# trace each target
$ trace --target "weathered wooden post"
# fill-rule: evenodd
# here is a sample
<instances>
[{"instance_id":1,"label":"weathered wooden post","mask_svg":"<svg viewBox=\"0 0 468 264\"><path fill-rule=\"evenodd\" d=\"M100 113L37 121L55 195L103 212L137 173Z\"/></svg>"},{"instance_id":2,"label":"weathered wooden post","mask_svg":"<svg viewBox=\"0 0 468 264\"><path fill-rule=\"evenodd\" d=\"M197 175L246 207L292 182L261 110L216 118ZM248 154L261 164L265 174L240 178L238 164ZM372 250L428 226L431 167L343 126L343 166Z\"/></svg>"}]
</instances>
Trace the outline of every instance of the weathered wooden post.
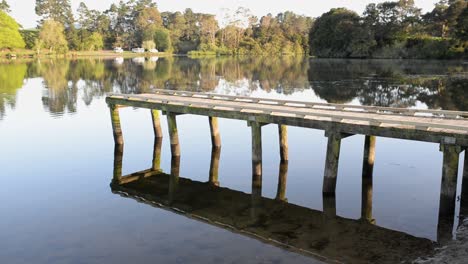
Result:
<instances>
[{"instance_id":1,"label":"weathered wooden post","mask_svg":"<svg viewBox=\"0 0 468 264\"><path fill-rule=\"evenodd\" d=\"M375 157L375 150L376 136L365 136L364 153L363 159L362 182L362 188L361 211L361 219L362 219L371 223L375 223L372 217L372 208L373 186L373 172Z\"/></svg>"},{"instance_id":2,"label":"weathered wooden post","mask_svg":"<svg viewBox=\"0 0 468 264\"><path fill-rule=\"evenodd\" d=\"M464 158L463 172L462 183L461 197L460 214L464 216L468 216L468 149L465 149Z\"/></svg>"},{"instance_id":3,"label":"weathered wooden post","mask_svg":"<svg viewBox=\"0 0 468 264\"><path fill-rule=\"evenodd\" d=\"M163 138L163 135L160 122L160 115L159 110L153 109L151 111L153 126L154 133L156 138Z\"/></svg>"},{"instance_id":4,"label":"weathered wooden post","mask_svg":"<svg viewBox=\"0 0 468 264\"><path fill-rule=\"evenodd\" d=\"M209 177L209 181L211 185L215 186L219 186L219 182L218 178L219 174L218 175L219 166L219 162L220 158L221 150L220 148L214 148L212 149L210 166Z\"/></svg>"},{"instance_id":5,"label":"weathered wooden post","mask_svg":"<svg viewBox=\"0 0 468 264\"><path fill-rule=\"evenodd\" d=\"M288 139L287 126L285 125L278 125L279 136L280 154L281 161L288 161Z\"/></svg>"},{"instance_id":6,"label":"weathered wooden post","mask_svg":"<svg viewBox=\"0 0 468 264\"><path fill-rule=\"evenodd\" d=\"M329 195L333 195L335 194L337 178L339 161L340 150L341 144L341 139L345 137L342 133L330 132L327 131L325 135L328 137L327 151L326 155L326 159L324 172L323 193L325 196Z\"/></svg>"},{"instance_id":7,"label":"weathered wooden post","mask_svg":"<svg viewBox=\"0 0 468 264\"><path fill-rule=\"evenodd\" d=\"M441 184L440 202L437 233L439 242L446 242L452 240L452 232L454 223L455 213L456 194L458 173L459 155L461 151L461 147L455 145L441 144L440 149L443 153L442 179Z\"/></svg>"},{"instance_id":8,"label":"weathered wooden post","mask_svg":"<svg viewBox=\"0 0 468 264\"><path fill-rule=\"evenodd\" d=\"M439 150L443 152L443 161L442 176L441 189L440 200L439 215L448 216L454 215L455 211L456 192L457 186L458 171L459 159L459 155L462 149L458 146L452 145L441 144Z\"/></svg>"},{"instance_id":9,"label":"weathered wooden post","mask_svg":"<svg viewBox=\"0 0 468 264\"><path fill-rule=\"evenodd\" d=\"M325 216L330 217L335 217L336 215L336 197L333 193L333 195L323 195L323 212Z\"/></svg>"},{"instance_id":10,"label":"weathered wooden post","mask_svg":"<svg viewBox=\"0 0 468 264\"><path fill-rule=\"evenodd\" d=\"M161 157L162 141L162 137L155 137L154 144L153 155L152 166L152 170L155 171L161 170Z\"/></svg>"},{"instance_id":11,"label":"weathered wooden post","mask_svg":"<svg viewBox=\"0 0 468 264\"><path fill-rule=\"evenodd\" d=\"M210 115L209 120L209 122L211 135L212 147L215 148L221 148L221 139L219 131L218 122L218 118L216 117L211 117Z\"/></svg>"},{"instance_id":12,"label":"weathered wooden post","mask_svg":"<svg viewBox=\"0 0 468 264\"><path fill-rule=\"evenodd\" d=\"M180 156L180 146L179 142L177 126L176 119L176 114L168 112L167 115L168 128L169 132L172 156Z\"/></svg>"},{"instance_id":13,"label":"weathered wooden post","mask_svg":"<svg viewBox=\"0 0 468 264\"><path fill-rule=\"evenodd\" d=\"M113 180L114 182L119 184L120 181L122 177L123 156L123 150L124 146L121 144L115 144L114 147L114 161L113 176Z\"/></svg>"},{"instance_id":14,"label":"weathered wooden post","mask_svg":"<svg viewBox=\"0 0 468 264\"><path fill-rule=\"evenodd\" d=\"M179 184L180 166L180 156L172 156L171 161L171 172L169 182L169 195L168 195L170 204L174 199L174 197L178 189Z\"/></svg>"},{"instance_id":15,"label":"weathered wooden post","mask_svg":"<svg viewBox=\"0 0 468 264\"><path fill-rule=\"evenodd\" d=\"M260 123L254 122L250 123L252 135L252 172L253 182L252 182L254 187L260 187L261 189L262 181L262 148L261 127L262 127Z\"/></svg>"},{"instance_id":16,"label":"weathered wooden post","mask_svg":"<svg viewBox=\"0 0 468 264\"><path fill-rule=\"evenodd\" d=\"M109 105L110 110L113 133L115 144L123 145L124 143L123 136L122 132L118 106L116 105Z\"/></svg>"},{"instance_id":17,"label":"weathered wooden post","mask_svg":"<svg viewBox=\"0 0 468 264\"><path fill-rule=\"evenodd\" d=\"M286 189L288 170L288 161L281 161L280 164L279 172L279 176L277 190L276 198L274 199L287 202L286 193Z\"/></svg>"}]
</instances>

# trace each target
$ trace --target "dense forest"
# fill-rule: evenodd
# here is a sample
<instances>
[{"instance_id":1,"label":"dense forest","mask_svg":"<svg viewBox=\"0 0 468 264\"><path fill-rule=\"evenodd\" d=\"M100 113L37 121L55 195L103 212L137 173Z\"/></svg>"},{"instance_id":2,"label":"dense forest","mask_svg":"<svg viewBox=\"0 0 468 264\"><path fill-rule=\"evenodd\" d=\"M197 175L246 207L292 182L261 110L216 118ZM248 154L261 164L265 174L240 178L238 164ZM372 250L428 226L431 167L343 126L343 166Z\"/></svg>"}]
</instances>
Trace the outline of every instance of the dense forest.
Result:
<instances>
[{"instance_id":1,"label":"dense forest","mask_svg":"<svg viewBox=\"0 0 468 264\"><path fill-rule=\"evenodd\" d=\"M70 51L111 49L115 47L121 47L127 50L136 47L142 47L148 50L156 48L160 51L183 54L187 53L204 55L209 54L225 55L262 54L308 54L318 57L378 58L468 58L468 0L440 0L431 11L425 14L414 4L414 0L401 0L368 5L362 15L344 8L335 8L317 18L308 17L287 11L276 15L269 14L259 18L255 16L246 8L240 8L231 12L227 12L219 22L214 14L195 13L190 8L182 12L160 12L154 0L122 0L103 11L93 10L81 3L76 13L72 11L70 0L36 0L35 12L40 18L38 28L33 30L24 30L8 15L9 7L6 0L1 0L0 5L0 49L24 48L33 49L39 53L43 48L58 54Z\"/></svg>"}]
</instances>

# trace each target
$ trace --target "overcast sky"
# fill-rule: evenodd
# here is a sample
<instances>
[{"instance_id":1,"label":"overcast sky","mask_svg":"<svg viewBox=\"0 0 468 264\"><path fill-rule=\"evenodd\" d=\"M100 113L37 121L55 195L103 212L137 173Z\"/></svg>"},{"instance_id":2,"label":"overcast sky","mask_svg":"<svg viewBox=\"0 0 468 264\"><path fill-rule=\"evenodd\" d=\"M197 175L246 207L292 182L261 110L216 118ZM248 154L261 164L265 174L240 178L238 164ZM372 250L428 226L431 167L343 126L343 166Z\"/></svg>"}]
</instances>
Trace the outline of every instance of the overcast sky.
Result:
<instances>
[{"instance_id":1,"label":"overcast sky","mask_svg":"<svg viewBox=\"0 0 468 264\"><path fill-rule=\"evenodd\" d=\"M234 9L240 6L249 8L256 16L260 16L270 13L275 14L289 10L299 14L316 17L334 7L345 7L355 11L361 14L368 3L375 2L383 2L383 0L287 0L194 0L190 1L186 0L156 0L160 11L182 11L186 8L191 8L196 12L210 13L220 15L223 8L227 8ZM12 10L11 15L25 28L31 28L36 26L37 17L34 10L35 4L35 0L6 0L10 5ZM113 3L118 3L120 0L71 0L74 12L76 10L80 2L85 2L89 8L101 10L105 10ZM416 4L425 11L430 11L437 0L415 0Z\"/></svg>"}]
</instances>

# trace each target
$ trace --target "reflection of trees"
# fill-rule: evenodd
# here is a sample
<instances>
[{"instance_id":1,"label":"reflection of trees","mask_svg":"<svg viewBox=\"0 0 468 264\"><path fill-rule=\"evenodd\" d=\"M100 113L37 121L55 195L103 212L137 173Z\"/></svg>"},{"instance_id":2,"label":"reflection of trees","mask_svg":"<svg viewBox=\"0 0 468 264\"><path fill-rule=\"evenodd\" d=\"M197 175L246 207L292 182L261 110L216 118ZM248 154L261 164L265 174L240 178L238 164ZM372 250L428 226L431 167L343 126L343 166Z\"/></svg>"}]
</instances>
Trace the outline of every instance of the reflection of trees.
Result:
<instances>
[{"instance_id":1,"label":"reflection of trees","mask_svg":"<svg viewBox=\"0 0 468 264\"><path fill-rule=\"evenodd\" d=\"M367 105L398 107L414 107L418 101L425 103L431 108L437 108L459 110L467 110L468 108L463 91L468 90L466 77L460 77L454 78L441 75L442 74L451 74L464 71L463 67L457 65L451 66L439 62L413 61L387 61L345 60L313 60L310 65L308 76L312 87L317 95L328 102L339 103L349 103L356 98L360 104Z\"/></svg>"},{"instance_id":2,"label":"reflection of trees","mask_svg":"<svg viewBox=\"0 0 468 264\"><path fill-rule=\"evenodd\" d=\"M40 62L39 71L44 80L44 84L47 89L42 98L44 107L51 113L56 114L62 114L66 111L74 113L76 111L77 93L76 87L69 85L68 75L70 67L70 61L63 59L61 60L52 60Z\"/></svg>"},{"instance_id":3,"label":"reflection of trees","mask_svg":"<svg viewBox=\"0 0 468 264\"><path fill-rule=\"evenodd\" d=\"M3 119L4 112L7 106L14 108L16 103L16 94L19 88L23 87L23 83L27 70L27 65L19 63L12 63L10 64L0 64L0 120Z\"/></svg>"},{"instance_id":4,"label":"reflection of trees","mask_svg":"<svg viewBox=\"0 0 468 264\"><path fill-rule=\"evenodd\" d=\"M286 95L303 90L312 89L317 96L329 102L338 103L359 103L367 105L402 107L413 107L419 101L433 108L461 110L468 110L468 103L465 95L468 88L466 78L461 75L467 68L457 64L447 66L447 63L415 61L311 60L298 57L227 57L200 59L193 59L182 57L130 60L100 60L92 59L35 61L28 64L0 64L1 97L0 104L0 116L3 112L6 104L14 105L14 95L17 89L21 87L24 76L43 78L46 89L43 96L44 107L54 114L76 111L77 100L82 99L87 106L96 98L102 97L108 92L135 93L150 93L155 89L166 89L225 93L248 95L255 90L273 91Z\"/></svg>"}]
</instances>

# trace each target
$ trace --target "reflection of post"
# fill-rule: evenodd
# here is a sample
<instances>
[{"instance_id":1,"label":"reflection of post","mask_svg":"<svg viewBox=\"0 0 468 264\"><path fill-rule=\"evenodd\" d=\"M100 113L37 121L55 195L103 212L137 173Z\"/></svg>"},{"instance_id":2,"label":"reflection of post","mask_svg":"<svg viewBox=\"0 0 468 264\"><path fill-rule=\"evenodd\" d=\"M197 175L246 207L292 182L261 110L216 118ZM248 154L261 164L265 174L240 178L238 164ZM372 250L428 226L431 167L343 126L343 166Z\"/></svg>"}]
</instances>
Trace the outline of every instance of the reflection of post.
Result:
<instances>
[{"instance_id":1,"label":"reflection of post","mask_svg":"<svg viewBox=\"0 0 468 264\"><path fill-rule=\"evenodd\" d=\"M324 172L323 195L334 195L336 188L337 177L338 171L339 157L340 153L341 141L342 136L338 133L330 133L325 136L328 136L328 140L326 158L325 168Z\"/></svg>"},{"instance_id":2,"label":"reflection of post","mask_svg":"<svg viewBox=\"0 0 468 264\"><path fill-rule=\"evenodd\" d=\"M219 162L220 158L221 150L220 148L213 148L212 150L210 167L209 176L209 181L211 185L215 186L219 186L218 174L219 166Z\"/></svg>"},{"instance_id":3,"label":"reflection of post","mask_svg":"<svg viewBox=\"0 0 468 264\"><path fill-rule=\"evenodd\" d=\"M372 207L373 185L373 172L375 157L375 150L376 136L365 136L364 153L363 163L362 180L362 189L361 212L361 218L369 222L374 222L372 218Z\"/></svg>"},{"instance_id":4,"label":"reflection of post","mask_svg":"<svg viewBox=\"0 0 468 264\"><path fill-rule=\"evenodd\" d=\"M441 144L440 149L443 153L443 161L442 176L440 200L439 212L438 227L437 233L438 233L438 242L445 242L452 239L452 232L454 223L455 211L456 195L458 171L459 155L461 148L453 145L447 145Z\"/></svg>"},{"instance_id":5,"label":"reflection of post","mask_svg":"<svg viewBox=\"0 0 468 264\"><path fill-rule=\"evenodd\" d=\"M160 122L160 117L159 110L152 109L151 112L153 124L154 133L156 138L162 138L163 136L163 135Z\"/></svg>"},{"instance_id":6,"label":"reflection of post","mask_svg":"<svg viewBox=\"0 0 468 264\"><path fill-rule=\"evenodd\" d=\"M285 125L278 125L279 135L280 153L281 161L288 161L288 139L287 126Z\"/></svg>"},{"instance_id":7,"label":"reflection of post","mask_svg":"<svg viewBox=\"0 0 468 264\"><path fill-rule=\"evenodd\" d=\"M274 199L287 202L286 195L286 188L288 169L288 161L281 161L279 171L279 175L277 191L276 198Z\"/></svg>"},{"instance_id":8,"label":"reflection of post","mask_svg":"<svg viewBox=\"0 0 468 264\"><path fill-rule=\"evenodd\" d=\"M261 128L261 124L260 124L256 122L252 122L251 124L252 138L252 172L254 181L253 184L261 186L262 176L262 155Z\"/></svg>"},{"instance_id":9,"label":"reflection of post","mask_svg":"<svg viewBox=\"0 0 468 264\"><path fill-rule=\"evenodd\" d=\"M123 156L123 150L124 146L120 144L115 144L114 149L114 159L113 178L114 182L119 183L122 177Z\"/></svg>"},{"instance_id":10,"label":"reflection of post","mask_svg":"<svg viewBox=\"0 0 468 264\"><path fill-rule=\"evenodd\" d=\"M118 106L116 105L109 105L110 110L111 118L112 125L114 138L115 144L120 144L120 145L124 144L122 132L120 119Z\"/></svg>"},{"instance_id":11,"label":"reflection of post","mask_svg":"<svg viewBox=\"0 0 468 264\"><path fill-rule=\"evenodd\" d=\"M177 191L179 183L180 165L180 156L172 156L171 161L171 171L169 183L169 201L172 202L174 198L174 196Z\"/></svg>"},{"instance_id":12,"label":"reflection of post","mask_svg":"<svg viewBox=\"0 0 468 264\"><path fill-rule=\"evenodd\" d=\"M260 180L260 185L255 184L255 179L253 179L252 187L251 202L251 209L250 207L251 217L252 221L257 221L259 209L261 205L262 189L261 182Z\"/></svg>"},{"instance_id":13,"label":"reflection of post","mask_svg":"<svg viewBox=\"0 0 468 264\"><path fill-rule=\"evenodd\" d=\"M212 146L214 148L220 148L221 146L221 139L218 126L218 118L216 117L209 117L210 130L211 134Z\"/></svg>"},{"instance_id":14,"label":"reflection of post","mask_svg":"<svg viewBox=\"0 0 468 264\"><path fill-rule=\"evenodd\" d=\"M177 126L176 119L176 115L172 113L167 113L168 128L169 132L172 156L180 156L180 146L179 142Z\"/></svg>"},{"instance_id":15,"label":"reflection of post","mask_svg":"<svg viewBox=\"0 0 468 264\"><path fill-rule=\"evenodd\" d=\"M162 141L162 137L155 137L154 144L153 155L152 166L152 170L155 171L160 170L161 168L161 157Z\"/></svg>"}]
</instances>

